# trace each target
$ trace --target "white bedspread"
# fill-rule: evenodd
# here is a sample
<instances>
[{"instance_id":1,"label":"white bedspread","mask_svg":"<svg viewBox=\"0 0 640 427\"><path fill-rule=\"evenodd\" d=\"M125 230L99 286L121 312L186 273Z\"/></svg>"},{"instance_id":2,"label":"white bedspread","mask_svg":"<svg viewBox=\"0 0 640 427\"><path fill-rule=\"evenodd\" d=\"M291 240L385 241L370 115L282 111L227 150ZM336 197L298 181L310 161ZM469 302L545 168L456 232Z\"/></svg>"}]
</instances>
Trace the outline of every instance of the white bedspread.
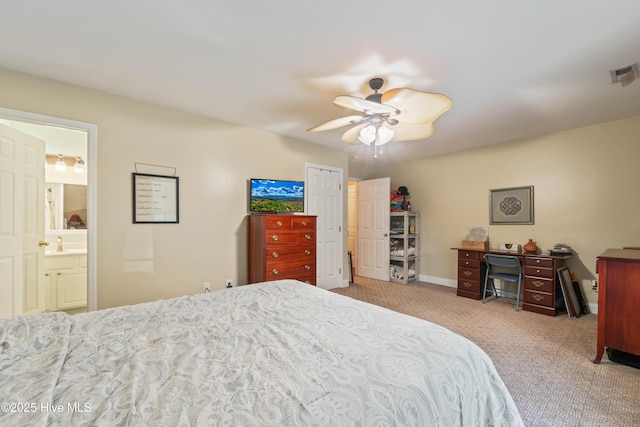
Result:
<instances>
[{"instance_id":1,"label":"white bedspread","mask_svg":"<svg viewBox=\"0 0 640 427\"><path fill-rule=\"evenodd\" d=\"M290 280L253 285L71 316L55 313L0 320L0 425L109 426L201 426L226 425L249 426L393 426L517 426L523 424L512 399L487 355L470 341L434 324Z\"/></svg>"}]
</instances>

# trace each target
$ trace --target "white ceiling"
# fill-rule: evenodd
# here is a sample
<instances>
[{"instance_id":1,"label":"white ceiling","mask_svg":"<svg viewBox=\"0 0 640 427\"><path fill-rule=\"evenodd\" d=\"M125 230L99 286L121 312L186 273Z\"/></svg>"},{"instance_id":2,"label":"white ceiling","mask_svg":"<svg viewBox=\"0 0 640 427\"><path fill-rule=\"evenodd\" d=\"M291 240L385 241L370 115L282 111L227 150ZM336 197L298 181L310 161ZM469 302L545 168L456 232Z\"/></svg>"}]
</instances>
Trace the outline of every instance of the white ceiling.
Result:
<instances>
[{"instance_id":1,"label":"white ceiling","mask_svg":"<svg viewBox=\"0 0 640 427\"><path fill-rule=\"evenodd\" d=\"M310 134L306 129L351 112L331 104L336 95L366 96L370 77L379 75L387 79L382 91L398 86L446 94L453 100L453 107L435 122L436 133L426 140L388 144L377 163L422 158L636 115L640 115L640 80L625 87L611 83L609 70L640 62L640 0L510 0L460 1L406 0L389 1L371 0L278 0L264 1L160 0L62 1L40 0L18 1L0 0L0 66L162 105L349 151L357 161L373 161L370 149L363 145L352 147L339 141L344 129Z\"/></svg>"}]
</instances>

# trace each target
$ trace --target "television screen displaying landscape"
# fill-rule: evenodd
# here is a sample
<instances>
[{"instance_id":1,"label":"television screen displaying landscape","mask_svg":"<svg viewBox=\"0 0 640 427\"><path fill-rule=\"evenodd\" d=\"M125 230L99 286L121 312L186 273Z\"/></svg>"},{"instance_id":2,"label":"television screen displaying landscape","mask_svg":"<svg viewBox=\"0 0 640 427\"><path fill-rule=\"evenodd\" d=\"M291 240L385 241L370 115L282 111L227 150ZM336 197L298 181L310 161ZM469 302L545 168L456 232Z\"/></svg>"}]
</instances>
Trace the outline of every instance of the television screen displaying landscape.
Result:
<instances>
[{"instance_id":1,"label":"television screen displaying landscape","mask_svg":"<svg viewBox=\"0 0 640 427\"><path fill-rule=\"evenodd\" d=\"M304 181L298 181L274 180L258 179L251 179L251 187L250 212L304 212Z\"/></svg>"}]
</instances>

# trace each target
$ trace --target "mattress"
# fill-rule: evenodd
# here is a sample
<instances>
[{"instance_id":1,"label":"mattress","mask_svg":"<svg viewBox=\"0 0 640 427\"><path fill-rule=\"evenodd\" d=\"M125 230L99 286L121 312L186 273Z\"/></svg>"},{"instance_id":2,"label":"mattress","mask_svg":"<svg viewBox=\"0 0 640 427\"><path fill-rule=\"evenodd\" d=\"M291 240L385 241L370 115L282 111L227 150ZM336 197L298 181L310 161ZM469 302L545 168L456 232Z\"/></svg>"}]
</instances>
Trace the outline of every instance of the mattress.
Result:
<instances>
[{"instance_id":1,"label":"mattress","mask_svg":"<svg viewBox=\"0 0 640 427\"><path fill-rule=\"evenodd\" d=\"M522 426L516 406L488 356L471 341L435 324L291 280L249 285L213 292L68 316L60 312L0 319L0 425L86 426L196 426L201 425L346 426L395 425L418 426Z\"/></svg>"}]
</instances>

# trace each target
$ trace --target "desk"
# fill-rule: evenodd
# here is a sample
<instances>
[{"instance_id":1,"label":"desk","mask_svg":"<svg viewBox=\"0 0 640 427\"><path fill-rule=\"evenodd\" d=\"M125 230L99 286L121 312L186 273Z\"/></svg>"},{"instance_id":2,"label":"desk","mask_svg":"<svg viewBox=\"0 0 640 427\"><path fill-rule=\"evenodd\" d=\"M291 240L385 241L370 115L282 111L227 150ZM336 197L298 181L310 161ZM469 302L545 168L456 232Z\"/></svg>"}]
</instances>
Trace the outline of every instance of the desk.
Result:
<instances>
[{"instance_id":1,"label":"desk","mask_svg":"<svg viewBox=\"0 0 640 427\"><path fill-rule=\"evenodd\" d=\"M570 255L558 256L531 254L516 252L493 250L479 250L464 248L451 248L458 252L458 278L457 295L478 300L482 300L482 293L486 271L486 265L484 261L484 254L488 253L495 254L517 256L523 266L524 280L523 285L524 289L523 310L530 311L551 316L556 316L564 306L563 296L557 274L557 269L564 266L564 261L572 256Z\"/></svg>"}]
</instances>

